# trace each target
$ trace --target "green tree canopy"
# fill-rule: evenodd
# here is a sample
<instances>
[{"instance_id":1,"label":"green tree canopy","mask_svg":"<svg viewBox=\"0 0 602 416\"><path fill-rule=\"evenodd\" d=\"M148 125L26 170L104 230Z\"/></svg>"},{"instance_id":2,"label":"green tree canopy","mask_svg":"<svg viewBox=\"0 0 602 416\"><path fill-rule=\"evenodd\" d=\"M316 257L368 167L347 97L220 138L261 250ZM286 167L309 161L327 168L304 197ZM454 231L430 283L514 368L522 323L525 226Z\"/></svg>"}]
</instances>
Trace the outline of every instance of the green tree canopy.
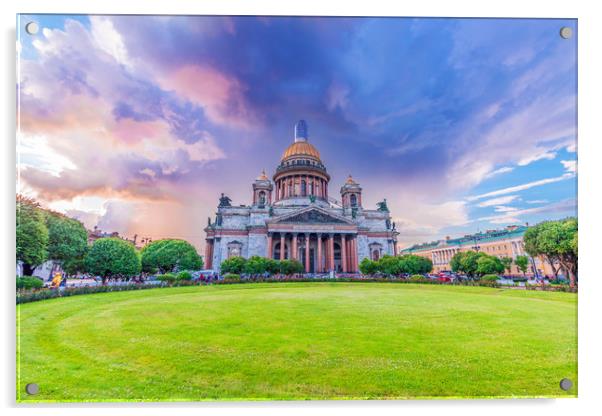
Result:
<instances>
[{"instance_id":1,"label":"green tree canopy","mask_svg":"<svg viewBox=\"0 0 602 416\"><path fill-rule=\"evenodd\" d=\"M513 262L512 258L508 257L504 257L500 259L503 265L505 270L509 273L511 272L511 267L513 263Z\"/></svg>"},{"instance_id":2,"label":"green tree canopy","mask_svg":"<svg viewBox=\"0 0 602 416\"><path fill-rule=\"evenodd\" d=\"M491 274L502 273L505 269L504 263L498 258L482 252L470 251L464 251L455 254L451 259L450 264L452 271L462 273L472 277L477 276L481 276L485 274Z\"/></svg>"},{"instance_id":3,"label":"green tree canopy","mask_svg":"<svg viewBox=\"0 0 602 416\"><path fill-rule=\"evenodd\" d=\"M244 268L244 273L252 275L260 275L266 273L268 267L269 259L259 256L251 256L246 262Z\"/></svg>"},{"instance_id":4,"label":"green tree canopy","mask_svg":"<svg viewBox=\"0 0 602 416\"><path fill-rule=\"evenodd\" d=\"M304 269L303 265L298 260L292 259L288 259L286 260L282 260L278 263L280 263L280 273L288 276L293 274L302 273Z\"/></svg>"},{"instance_id":5,"label":"green tree canopy","mask_svg":"<svg viewBox=\"0 0 602 416\"><path fill-rule=\"evenodd\" d=\"M246 259L240 256L230 257L230 258L223 261L220 268L221 272L224 273L242 274L244 271L246 263Z\"/></svg>"},{"instance_id":6,"label":"green tree canopy","mask_svg":"<svg viewBox=\"0 0 602 416\"><path fill-rule=\"evenodd\" d=\"M393 275L397 275L401 274L401 264L398 257L387 255L382 256L376 263L376 267L378 271L386 275L392 276Z\"/></svg>"},{"instance_id":7,"label":"green tree canopy","mask_svg":"<svg viewBox=\"0 0 602 416\"><path fill-rule=\"evenodd\" d=\"M134 276L139 274L141 270L141 264L140 257L134 245L121 239L112 237L113 238L102 238L95 241L86 256L84 262L86 270L95 275L100 276L105 280L109 278L126 277Z\"/></svg>"},{"instance_id":8,"label":"green tree canopy","mask_svg":"<svg viewBox=\"0 0 602 416\"><path fill-rule=\"evenodd\" d=\"M31 199L18 195L16 202L16 254L17 260L23 262L29 273L37 266L43 263L48 257L47 249L49 236L48 229L46 225L43 211L36 202Z\"/></svg>"},{"instance_id":9,"label":"green tree canopy","mask_svg":"<svg viewBox=\"0 0 602 416\"><path fill-rule=\"evenodd\" d=\"M203 267L203 263L195 248L189 243L183 240L177 239L161 239L153 242L145 246L141 251L142 271L153 273L159 272L163 273L170 272L177 270L198 270Z\"/></svg>"},{"instance_id":10,"label":"green tree canopy","mask_svg":"<svg viewBox=\"0 0 602 416\"><path fill-rule=\"evenodd\" d=\"M400 273L415 274L420 274L431 273L433 266L432 261L428 258L416 255L409 254L398 257L398 261L400 265Z\"/></svg>"},{"instance_id":11,"label":"green tree canopy","mask_svg":"<svg viewBox=\"0 0 602 416\"><path fill-rule=\"evenodd\" d=\"M528 257L524 255L518 255L515 259L515 263L518 268L523 274L524 275L528 269L529 261Z\"/></svg>"},{"instance_id":12,"label":"green tree canopy","mask_svg":"<svg viewBox=\"0 0 602 416\"><path fill-rule=\"evenodd\" d=\"M576 284L577 274L578 257L577 250L577 244L578 222L576 218L571 217L563 220L542 222L532 227L525 232L524 238L525 250L532 256L544 256L553 267L554 261L558 261L568 274L572 286Z\"/></svg>"},{"instance_id":13,"label":"green tree canopy","mask_svg":"<svg viewBox=\"0 0 602 416\"><path fill-rule=\"evenodd\" d=\"M48 258L59 262L68 273L82 270L83 260L88 248L88 236L85 228L82 223L74 219L69 218L61 214L53 212L46 212L46 223L48 230L49 237L48 242Z\"/></svg>"},{"instance_id":14,"label":"green tree canopy","mask_svg":"<svg viewBox=\"0 0 602 416\"><path fill-rule=\"evenodd\" d=\"M481 276L488 274L499 274L504 272L505 267L501 260L497 257L489 255L481 253L477 260L477 274Z\"/></svg>"},{"instance_id":15,"label":"green tree canopy","mask_svg":"<svg viewBox=\"0 0 602 416\"><path fill-rule=\"evenodd\" d=\"M367 275L372 275L376 273L377 271L377 263L374 261L366 257L360 262L359 267L360 270L362 274Z\"/></svg>"}]
</instances>

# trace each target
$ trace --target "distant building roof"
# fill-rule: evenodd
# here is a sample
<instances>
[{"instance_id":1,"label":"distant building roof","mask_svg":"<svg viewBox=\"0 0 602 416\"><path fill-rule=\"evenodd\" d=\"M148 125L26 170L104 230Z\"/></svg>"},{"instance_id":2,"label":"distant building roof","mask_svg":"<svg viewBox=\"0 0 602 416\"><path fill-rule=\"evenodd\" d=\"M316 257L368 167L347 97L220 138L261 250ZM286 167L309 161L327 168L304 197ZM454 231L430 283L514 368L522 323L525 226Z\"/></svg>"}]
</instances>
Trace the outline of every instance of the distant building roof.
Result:
<instances>
[{"instance_id":1,"label":"distant building roof","mask_svg":"<svg viewBox=\"0 0 602 416\"><path fill-rule=\"evenodd\" d=\"M439 240L431 242L416 244L400 251L404 253L412 253L412 252L428 250L435 248L441 248L449 246L459 246L476 244L474 242L483 243L497 241L520 237L521 237L529 227L520 225L512 225L500 230L488 230L485 232L480 232L473 234L466 235L462 237L451 239Z\"/></svg>"}]
</instances>

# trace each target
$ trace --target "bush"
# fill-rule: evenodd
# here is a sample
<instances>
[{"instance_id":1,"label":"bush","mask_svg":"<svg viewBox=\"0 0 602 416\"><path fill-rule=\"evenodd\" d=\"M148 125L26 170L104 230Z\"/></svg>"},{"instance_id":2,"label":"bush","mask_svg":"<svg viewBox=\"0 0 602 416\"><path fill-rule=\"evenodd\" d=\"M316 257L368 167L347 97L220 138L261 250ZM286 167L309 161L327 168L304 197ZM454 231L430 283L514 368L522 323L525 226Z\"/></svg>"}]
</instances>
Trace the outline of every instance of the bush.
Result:
<instances>
[{"instance_id":1,"label":"bush","mask_svg":"<svg viewBox=\"0 0 602 416\"><path fill-rule=\"evenodd\" d=\"M426 280L424 276L416 274L411 276L410 276L409 280L413 282L422 282Z\"/></svg>"},{"instance_id":2,"label":"bush","mask_svg":"<svg viewBox=\"0 0 602 416\"><path fill-rule=\"evenodd\" d=\"M176 281L177 280L177 276L175 274L171 273L164 273L166 274L156 276L156 280L163 281L168 283L172 283Z\"/></svg>"},{"instance_id":3,"label":"bush","mask_svg":"<svg viewBox=\"0 0 602 416\"><path fill-rule=\"evenodd\" d=\"M220 268L222 273L228 273L239 274L243 273L247 261L244 257L236 256L227 259L222 262Z\"/></svg>"},{"instance_id":4,"label":"bush","mask_svg":"<svg viewBox=\"0 0 602 416\"><path fill-rule=\"evenodd\" d=\"M35 277L28 276L16 277L16 285L17 289L24 290L38 289L43 287L43 283L41 279Z\"/></svg>"},{"instance_id":5,"label":"bush","mask_svg":"<svg viewBox=\"0 0 602 416\"><path fill-rule=\"evenodd\" d=\"M486 274L481 277L481 280L485 282L496 282L498 279L499 281L499 276L494 274Z\"/></svg>"},{"instance_id":6,"label":"bush","mask_svg":"<svg viewBox=\"0 0 602 416\"><path fill-rule=\"evenodd\" d=\"M192 280L192 275L190 272L186 271L180 271L177 276L177 280L183 280L188 281Z\"/></svg>"},{"instance_id":7,"label":"bush","mask_svg":"<svg viewBox=\"0 0 602 416\"><path fill-rule=\"evenodd\" d=\"M376 273L377 271L377 264L375 261L368 259L370 258L365 258L359 263L359 268L362 274L367 275L372 275Z\"/></svg>"},{"instance_id":8,"label":"bush","mask_svg":"<svg viewBox=\"0 0 602 416\"><path fill-rule=\"evenodd\" d=\"M239 281L241 280L241 276L238 274L232 273L228 273L224 275L224 280L225 280L230 282Z\"/></svg>"}]
</instances>

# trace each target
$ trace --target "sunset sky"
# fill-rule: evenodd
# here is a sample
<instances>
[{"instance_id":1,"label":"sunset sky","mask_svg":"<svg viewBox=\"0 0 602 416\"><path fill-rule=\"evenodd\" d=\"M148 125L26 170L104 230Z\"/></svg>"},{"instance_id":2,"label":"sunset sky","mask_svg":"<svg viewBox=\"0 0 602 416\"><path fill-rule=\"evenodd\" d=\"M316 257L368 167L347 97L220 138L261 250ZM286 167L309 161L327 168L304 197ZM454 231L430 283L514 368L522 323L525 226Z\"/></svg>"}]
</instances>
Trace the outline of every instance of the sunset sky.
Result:
<instances>
[{"instance_id":1,"label":"sunset sky","mask_svg":"<svg viewBox=\"0 0 602 416\"><path fill-rule=\"evenodd\" d=\"M251 203L251 183L263 170L272 175L284 149L292 142L294 122L304 118L309 126L309 141L317 147L332 178L329 189L335 198L349 173L362 185L364 207L373 208L385 197L400 233L400 246L516 224L576 215L576 141L576 20L228 17L192 17L21 15L18 21L18 190L49 207L80 219L89 229L97 225L104 231L117 231L127 237L184 238L203 250L207 217L214 216L221 191L232 198L234 205ZM33 37L24 31L25 24L34 19L43 28ZM566 40L558 35L562 25L573 28L573 38Z\"/></svg>"}]
</instances>

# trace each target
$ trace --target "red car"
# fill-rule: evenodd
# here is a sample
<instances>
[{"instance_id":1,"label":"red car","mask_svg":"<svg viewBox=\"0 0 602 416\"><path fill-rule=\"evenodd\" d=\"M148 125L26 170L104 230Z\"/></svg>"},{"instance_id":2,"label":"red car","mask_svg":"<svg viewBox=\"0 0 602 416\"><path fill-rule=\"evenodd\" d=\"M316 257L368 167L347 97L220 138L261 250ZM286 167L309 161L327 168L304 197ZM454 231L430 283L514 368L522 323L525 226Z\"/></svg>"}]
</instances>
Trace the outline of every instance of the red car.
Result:
<instances>
[{"instance_id":1,"label":"red car","mask_svg":"<svg viewBox=\"0 0 602 416\"><path fill-rule=\"evenodd\" d=\"M450 277L445 275L438 275L440 276L436 279L440 282L450 282L452 281Z\"/></svg>"}]
</instances>

